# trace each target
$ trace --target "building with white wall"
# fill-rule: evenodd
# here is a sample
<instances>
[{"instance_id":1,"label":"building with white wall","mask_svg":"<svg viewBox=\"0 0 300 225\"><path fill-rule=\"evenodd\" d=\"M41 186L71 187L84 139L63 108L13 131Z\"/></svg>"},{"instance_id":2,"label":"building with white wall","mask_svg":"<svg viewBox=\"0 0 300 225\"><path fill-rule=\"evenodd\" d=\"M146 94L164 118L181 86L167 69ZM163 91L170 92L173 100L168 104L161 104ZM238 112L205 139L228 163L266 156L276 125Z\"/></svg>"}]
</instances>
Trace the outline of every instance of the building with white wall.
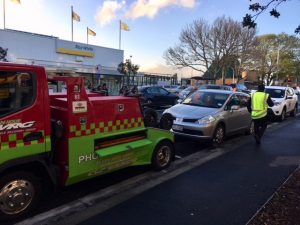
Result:
<instances>
[{"instance_id":1,"label":"building with white wall","mask_svg":"<svg viewBox=\"0 0 300 225\"><path fill-rule=\"evenodd\" d=\"M124 51L122 50L109 48L70 41L62 40L56 37L6 29L0 29L0 48L7 50L6 60L10 62L39 65L44 66L49 76L60 75L83 76L93 85L97 85L99 83L106 83L111 94L117 94L120 87L122 75L117 70L119 64L124 61Z\"/></svg>"}]
</instances>

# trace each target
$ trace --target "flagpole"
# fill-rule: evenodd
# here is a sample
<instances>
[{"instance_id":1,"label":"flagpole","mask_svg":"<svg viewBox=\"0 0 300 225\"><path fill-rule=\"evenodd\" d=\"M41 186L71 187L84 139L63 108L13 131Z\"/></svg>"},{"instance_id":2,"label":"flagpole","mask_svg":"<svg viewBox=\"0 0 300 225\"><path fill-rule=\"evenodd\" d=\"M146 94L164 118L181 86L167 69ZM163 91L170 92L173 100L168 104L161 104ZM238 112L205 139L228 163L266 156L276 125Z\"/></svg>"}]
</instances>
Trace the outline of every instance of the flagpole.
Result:
<instances>
[{"instance_id":1,"label":"flagpole","mask_svg":"<svg viewBox=\"0 0 300 225\"><path fill-rule=\"evenodd\" d=\"M5 0L3 0L3 16L4 30L5 28Z\"/></svg>"},{"instance_id":2,"label":"flagpole","mask_svg":"<svg viewBox=\"0 0 300 225\"><path fill-rule=\"evenodd\" d=\"M121 49L121 20L118 22L120 23L119 26L119 49Z\"/></svg>"},{"instance_id":3,"label":"flagpole","mask_svg":"<svg viewBox=\"0 0 300 225\"><path fill-rule=\"evenodd\" d=\"M73 6L71 6L71 29L72 43L73 41Z\"/></svg>"},{"instance_id":4,"label":"flagpole","mask_svg":"<svg viewBox=\"0 0 300 225\"><path fill-rule=\"evenodd\" d=\"M88 26L87 28L87 45L88 43Z\"/></svg>"}]
</instances>

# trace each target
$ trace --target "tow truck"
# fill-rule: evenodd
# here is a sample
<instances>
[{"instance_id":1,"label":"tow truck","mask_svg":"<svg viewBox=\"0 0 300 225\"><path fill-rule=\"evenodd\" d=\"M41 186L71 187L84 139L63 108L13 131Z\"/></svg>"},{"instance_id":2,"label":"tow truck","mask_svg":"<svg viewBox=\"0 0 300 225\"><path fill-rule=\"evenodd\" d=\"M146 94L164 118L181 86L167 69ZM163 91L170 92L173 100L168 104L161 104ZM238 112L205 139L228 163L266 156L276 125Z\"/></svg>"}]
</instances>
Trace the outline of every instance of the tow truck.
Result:
<instances>
[{"instance_id":1,"label":"tow truck","mask_svg":"<svg viewBox=\"0 0 300 225\"><path fill-rule=\"evenodd\" d=\"M83 77L66 77L62 76L49 79L44 68L40 66L15 64L16 63L0 63L0 220L19 219L31 213L49 192L55 190L59 187L71 185L94 177L112 172L126 167L151 164L155 170L161 170L169 166L174 157L174 137L172 133L160 129L145 127L139 99L133 97L111 96L103 96L99 94L86 92ZM47 84L51 82L65 82L67 93L49 93Z\"/></svg>"}]
</instances>

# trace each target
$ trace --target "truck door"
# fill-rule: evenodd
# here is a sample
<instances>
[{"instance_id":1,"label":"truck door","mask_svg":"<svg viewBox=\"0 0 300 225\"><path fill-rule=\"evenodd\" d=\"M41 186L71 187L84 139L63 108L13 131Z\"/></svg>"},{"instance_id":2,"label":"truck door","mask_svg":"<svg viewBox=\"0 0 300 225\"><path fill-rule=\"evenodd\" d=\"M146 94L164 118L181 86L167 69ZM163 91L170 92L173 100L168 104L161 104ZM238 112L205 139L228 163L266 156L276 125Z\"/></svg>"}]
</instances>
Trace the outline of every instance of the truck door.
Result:
<instances>
[{"instance_id":1,"label":"truck door","mask_svg":"<svg viewBox=\"0 0 300 225\"><path fill-rule=\"evenodd\" d=\"M46 83L41 81L45 78L45 73L38 77L39 70L34 70L33 67L21 67L23 66L12 67L0 66L0 154L2 155L0 158L0 163L14 159L44 152L46 148L46 143L48 143L48 149L50 149L50 125L47 129L45 128L46 112L47 106L43 100L43 91L47 87L42 87ZM41 68L39 72L44 71ZM1 157L5 154L5 157Z\"/></svg>"}]
</instances>

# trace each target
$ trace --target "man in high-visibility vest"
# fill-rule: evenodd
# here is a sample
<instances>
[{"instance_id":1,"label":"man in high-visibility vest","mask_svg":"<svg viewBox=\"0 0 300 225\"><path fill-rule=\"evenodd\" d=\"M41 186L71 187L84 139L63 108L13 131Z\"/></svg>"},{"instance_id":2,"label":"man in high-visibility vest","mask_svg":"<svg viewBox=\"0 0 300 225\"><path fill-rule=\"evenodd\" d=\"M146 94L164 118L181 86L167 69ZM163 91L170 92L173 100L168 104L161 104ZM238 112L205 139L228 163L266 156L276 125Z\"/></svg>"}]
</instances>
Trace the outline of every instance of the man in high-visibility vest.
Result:
<instances>
[{"instance_id":1,"label":"man in high-visibility vest","mask_svg":"<svg viewBox=\"0 0 300 225\"><path fill-rule=\"evenodd\" d=\"M264 84L260 84L259 86L258 84L258 90L254 93L253 93L249 102L248 103L248 110L251 114L252 119L254 123L254 137L256 141L257 144L260 144L261 140L262 137L266 129L268 120L267 114L268 108L268 106L272 107L274 104L271 98L268 94L264 92L265 88Z\"/></svg>"}]
</instances>

